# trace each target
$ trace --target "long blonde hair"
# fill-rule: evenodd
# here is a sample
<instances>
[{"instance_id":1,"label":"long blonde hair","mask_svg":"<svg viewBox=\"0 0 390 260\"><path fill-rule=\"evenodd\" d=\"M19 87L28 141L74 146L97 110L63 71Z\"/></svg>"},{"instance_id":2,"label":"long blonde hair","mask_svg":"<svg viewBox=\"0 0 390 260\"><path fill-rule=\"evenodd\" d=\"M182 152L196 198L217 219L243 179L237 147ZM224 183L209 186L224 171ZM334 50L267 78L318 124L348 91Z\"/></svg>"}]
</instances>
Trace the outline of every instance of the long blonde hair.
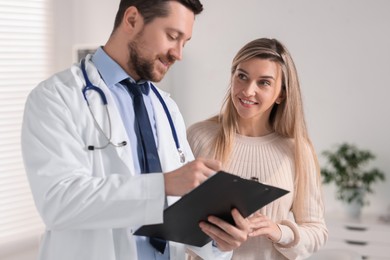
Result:
<instances>
[{"instance_id":1,"label":"long blonde hair","mask_svg":"<svg viewBox=\"0 0 390 260\"><path fill-rule=\"evenodd\" d=\"M303 109L299 80L295 65L290 54L284 45L275 39L261 38L252 41L248 43L239 50L233 60L231 70L231 81L239 64L250 59L255 58L270 60L276 62L281 66L282 74L282 89L285 97L280 104L274 104L270 114L269 123L274 132L286 138L290 138L294 141L295 177L295 184L300 186L299 191L307 180L305 174L308 164L314 160L317 171L317 180L319 186L319 166L317 157L311 141L308 135ZM219 123L220 127L218 134L215 140L214 158L226 163L229 158L237 131L238 114L233 104L230 87L226 95L220 114L210 119Z\"/></svg>"}]
</instances>

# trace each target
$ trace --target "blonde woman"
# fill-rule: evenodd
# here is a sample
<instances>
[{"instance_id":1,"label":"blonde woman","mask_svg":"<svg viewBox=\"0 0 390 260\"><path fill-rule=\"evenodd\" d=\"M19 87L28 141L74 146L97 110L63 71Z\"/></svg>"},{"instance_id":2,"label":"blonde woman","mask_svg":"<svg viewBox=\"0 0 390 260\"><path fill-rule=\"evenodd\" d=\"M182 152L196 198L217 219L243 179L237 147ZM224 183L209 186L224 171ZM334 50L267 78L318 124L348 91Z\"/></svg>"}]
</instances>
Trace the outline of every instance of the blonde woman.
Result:
<instances>
[{"instance_id":1,"label":"blonde woman","mask_svg":"<svg viewBox=\"0 0 390 260\"><path fill-rule=\"evenodd\" d=\"M246 178L255 177L261 182L289 190L288 194L262 208L248 219L251 230L246 240L233 254L233 259L303 259L308 257L319 249L327 241L327 230L324 220L324 208L321 190L321 182L317 157L307 132L305 121L297 72L293 61L287 49L278 40L262 38L251 41L239 50L232 62L230 87L219 115L191 126L188 130L188 139L196 157L210 157L221 161L224 170ZM202 229L209 234L220 231L210 224L202 223Z\"/></svg>"}]
</instances>

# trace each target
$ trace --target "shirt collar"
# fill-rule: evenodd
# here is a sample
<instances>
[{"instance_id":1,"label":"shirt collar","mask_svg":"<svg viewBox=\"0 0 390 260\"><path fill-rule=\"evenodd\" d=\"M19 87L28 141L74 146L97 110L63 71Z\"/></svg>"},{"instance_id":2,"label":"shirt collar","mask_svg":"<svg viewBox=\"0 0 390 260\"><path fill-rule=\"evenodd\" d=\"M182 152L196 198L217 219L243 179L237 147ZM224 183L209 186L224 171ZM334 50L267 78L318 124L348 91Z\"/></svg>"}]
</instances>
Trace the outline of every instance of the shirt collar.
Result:
<instances>
[{"instance_id":1,"label":"shirt collar","mask_svg":"<svg viewBox=\"0 0 390 260\"><path fill-rule=\"evenodd\" d=\"M111 88L118 83L125 79L130 78L131 82L135 82L134 79L125 72L120 66L117 62L116 62L110 57L108 55L103 49L102 47L99 47L92 57L92 61L96 67L100 74L103 80L109 88Z\"/></svg>"}]
</instances>

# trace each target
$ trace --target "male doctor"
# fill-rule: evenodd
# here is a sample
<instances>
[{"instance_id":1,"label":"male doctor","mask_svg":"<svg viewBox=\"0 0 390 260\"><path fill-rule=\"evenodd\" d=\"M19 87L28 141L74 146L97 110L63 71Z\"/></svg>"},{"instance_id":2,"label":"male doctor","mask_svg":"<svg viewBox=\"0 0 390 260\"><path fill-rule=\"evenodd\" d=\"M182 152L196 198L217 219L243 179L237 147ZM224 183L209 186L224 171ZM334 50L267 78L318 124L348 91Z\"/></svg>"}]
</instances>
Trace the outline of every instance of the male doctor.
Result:
<instances>
[{"instance_id":1,"label":"male doctor","mask_svg":"<svg viewBox=\"0 0 390 260\"><path fill-rule=\"evenodd\" d=\"M183 196L221 168L220 162L206 159L194 159L186 139L185 125L177 106L167 93L157 89L158 94L149 90L153 82L159 82L174 62L182 59L182 49L191 36L195 16L204 9L198 0L121 0L113 31L106 44L84 60L83 65L77 64L39 84L30 94L27 101L22 129L22 151L25 165L36 206L46 226L40 249L39 260L66 260L185 259L186 246L182 244L162 241L162 250L158 251L148 238L136 236L132 234L139 226L163 222L163 211L166 203L171 204L173 196ZM235 211L231 211L236 225L231 225L213 216L208 219L213 225L200 224L200 228L214 240L201 248L187 246L187 251L204 259L226 259L231 257L231 251L239 246L246 238L249 230L247 220ZM142 159L138 149L143 145L137 132L134 96L130 90L141 86L141 82L146 90L142 96L153 132L152 139L158 154L157 159L161 171L140 174L149 157ZM171 117L182 152L178 151L167 114ZM94 88L85 90L89 80ZM107 106L102 102L107 99ZM164 103L168 111L164 111Z\"/></svg>"}]
</instances>

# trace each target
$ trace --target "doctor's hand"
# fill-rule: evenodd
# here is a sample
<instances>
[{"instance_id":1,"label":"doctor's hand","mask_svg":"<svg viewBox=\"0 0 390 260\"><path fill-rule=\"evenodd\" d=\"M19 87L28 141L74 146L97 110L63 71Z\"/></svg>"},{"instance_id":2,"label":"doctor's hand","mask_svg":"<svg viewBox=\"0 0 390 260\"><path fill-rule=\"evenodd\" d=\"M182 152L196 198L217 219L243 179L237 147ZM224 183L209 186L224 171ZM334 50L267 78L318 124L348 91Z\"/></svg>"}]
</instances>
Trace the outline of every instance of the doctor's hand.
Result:
<instances>
[{"instance_id":1,"label":"doctor's hand","mask_svg":"<svg viewBox=\"0 0 390 260\"><path fill-rule=\"evenodd\" d=\"M210 223L204 222L200 222L199 226L203 232L207 234L211 238L212 238L220 251L230 251L235 249L239 247L244 242L248 239L248 234L251 230L250 223L247 219L242 217L242 216L236 208L231 211L235 224L235 226L217 217L213 216L209 216L207 220Z\"/></svg>"},{"instance_id":2,"label":"doctor's hand","mask_svg":"<svg viewBox=\"0 0 390 260\"><path fill-rule=\"evenodd\" d=\"M190 191L206 180L209 177L215 173L220 170L222 165L220 161L209 159L204 159L200 158L190 162L175 170L164 174L165 190L166 195L175 196L182 196Z\"/></svg>"}]
</instances>

